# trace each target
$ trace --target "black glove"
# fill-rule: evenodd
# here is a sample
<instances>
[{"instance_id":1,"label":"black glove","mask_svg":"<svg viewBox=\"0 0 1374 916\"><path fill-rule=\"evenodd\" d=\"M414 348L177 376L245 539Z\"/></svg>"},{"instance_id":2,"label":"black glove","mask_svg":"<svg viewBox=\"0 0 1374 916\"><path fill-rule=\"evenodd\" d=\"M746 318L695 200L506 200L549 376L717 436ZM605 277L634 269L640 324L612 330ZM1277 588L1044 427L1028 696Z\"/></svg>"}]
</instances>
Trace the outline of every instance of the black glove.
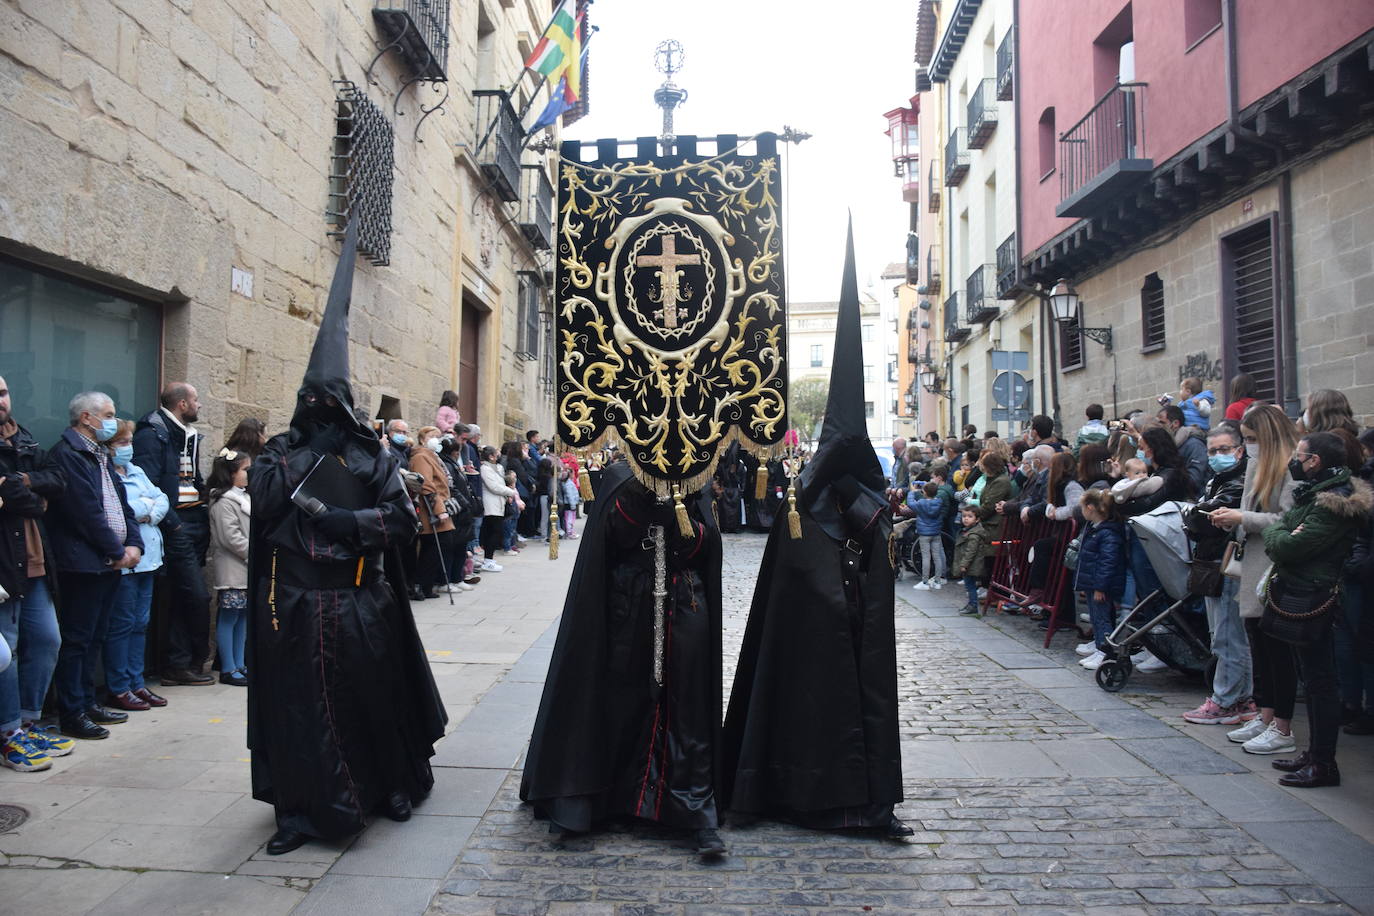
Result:
<instances>
[{"instance_id":1,"label":"black glove","mask_svg":"<svg viewBox=\"0 0 1374 916\"><path fill-rule=\"evenodd\" d=\"M338 508L330 508L324 514L314 517L315 527L332 543L350 541L356 538L358 531L357 519L352 511Z\"/></svg>"}]
</instances>

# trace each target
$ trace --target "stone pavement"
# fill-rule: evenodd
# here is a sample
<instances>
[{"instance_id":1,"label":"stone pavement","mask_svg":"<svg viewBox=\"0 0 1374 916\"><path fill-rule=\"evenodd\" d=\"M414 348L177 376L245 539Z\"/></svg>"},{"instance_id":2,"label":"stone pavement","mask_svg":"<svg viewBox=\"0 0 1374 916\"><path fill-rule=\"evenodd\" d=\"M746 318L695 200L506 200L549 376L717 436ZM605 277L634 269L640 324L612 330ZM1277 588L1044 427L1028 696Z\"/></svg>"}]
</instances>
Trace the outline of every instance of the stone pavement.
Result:
<instances>
[{"instance_id":1,"label":"stone pavement","mask_svg":"<svg viewBox=\"0 0 1374 916\"><path fill-rule=\"evenodd\" d=\"M0 771L0 803L21 803L34 817L1 839L0 911L79 913L167 912L517 914L727 914L1025 910L1060 913L1109 908L1111 912L1374 912L1374 739L1342 737L1343 787L1301 792L1278 788L1267 760L1243 754L1224 739L1225 728L1185 725L1177 714L1199 702L1203 687L1173 674L1135 675L1121 695L1106 695L1075 662L1071 633L1042 650L1042 633L1022 617L957 617L957 590L927 593L898 582L898 634L906 799L898 811L919 832L906 844L766 823L723 830L732 855L717 865L700 864L682 837L642 825L560 843L518 803L519 762L533 719L576 543L564 543L564 559L551 564L534 545L468 595L417 604L417 617L453 722L438 750L435 793L406 825L380 820L350 843L268 858L259 848L272 829L270 809L249 799L241 694L228 687L174 689L168 710L136 715L107 742L84 746L45 775ZM726 690L765 538L729 535L726 553Z\"/></svg>"}]
</instances>

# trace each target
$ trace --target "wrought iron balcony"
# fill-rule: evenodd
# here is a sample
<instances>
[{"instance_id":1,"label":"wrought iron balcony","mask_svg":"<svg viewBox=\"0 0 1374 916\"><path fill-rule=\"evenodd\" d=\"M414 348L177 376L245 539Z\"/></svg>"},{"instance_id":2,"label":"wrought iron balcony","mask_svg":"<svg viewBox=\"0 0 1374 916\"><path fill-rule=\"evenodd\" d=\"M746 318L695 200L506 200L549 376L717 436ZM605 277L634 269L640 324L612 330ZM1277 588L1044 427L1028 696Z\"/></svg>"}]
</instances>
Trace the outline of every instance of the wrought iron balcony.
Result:
<instances>
[{"instance_id":1,"label":"wrought iron balcony","mask_svg":"<svg viewBox=\"0 0 1374 916\"><path fill-rule=\"evenodd\" d=\"M998 113L996 97L996 82L992 77L981 81L975 89L967 105L968 149L982 149L986 144L998 125Z\"/></svg>"},{"instance_id":2,"label":"wrought iron balcony","mask_svg":"<svg viewBox=\"0 0 1374 916\"><path fill-rule=\"evenodd\" d=\"M406 63L414 80L445 81L449 48L448 28L450 0L376 0L373 17L388 44L386 49L395 48Z\"/></svg>"},{"instance_id":3,"label":"wrought iron balcony","mask_svg":"<svg viewBox=\"0 0 1374 916\"><path fill-rule=\"evenodd\" d=\"M996 275L996 268L994 264L985 264L979 266L967 279L966 289L967 299L966 308L968 324L985 324L998 316L999 308L995 297Z\"/></svg>"},{"instance_id":4,"label":"wrought iron balcony","mask_svg":"<svg viewBox=\"0 0 1374 916\"><path fill-rule=\"evenodd\" d=\"M474 90L473 95L477 104L477 122L479 134L476 156L480 167L500 199L511 203L520 199L520 156L524 135L520 122L506 92L502 90Z\"/></svg>"},{"instance_id":5,"label":"wrought iron balcony","mask_svg":"<svg viewBox=\"0 0 1374 916\"><path fill-rule=\"evenodd\" d=\"M941 249L939 245L930 245L927 251L926 268L926 293L934 295L939 294L941 286L941 276L940 255Z\"/></svg>"},{"instance_id":6,"label":"wrought iron balcony","mask_svg":"<svg viewBox=\"0 0 1374 916\"><path fill-rule=\"evenodd\" d=\"M998 246L996 254L997 294L998 299L1015 298L1013 290L1017 283L1018 277L1018 265L1016 235L1014 233Z\"/></svg>"},{"instance_id":7,"label":"wrought iron balcony","mask_svg":"<svg viewBox=\"0 0 1374 916\"><path fill-rule=\"evenodd\" d=\"M523 181L520 230L534 248L548 250L551 246L553 227L553 190L545 168L541 165L526 165L521 168Z\"/></svg>"},{"instance_id":8,"label":"wrought iron balcony","mask_svg":"<svg viewBox=\"0 0 1374 916\"><path fill-rule=\"evenodd\" d=\"M945 148L945 186L950 187L958 187L969 170L969 159L966 128L958 127L950 135Z\"/></svg>"},{"instance_id":9,"label":"wrought iron balcony","mask_svg":"<svg viewBox=\"0 0 1374 916\"><path fill-rule=\"evenodd\" d=\"M965 340L971 335L971 328L960 324L959 314L960 296L958 292L954 292L944 301L945 323L945 340L954 344Z\"/></svg>"},{"instance_id":10,"label":"wrought iron balcony","mask_svg":"<svg viewBox=\"0 0 1374 916\"><path fill-rule=\"evenodd\" d=\"M940 211L942 200L942 187L941 176L936 162L932 161L929 166L927 186L928 202L928 212L935 213Z\"/></svg>"},{"instance_id":11,"label":"wrought iron balcony","mask_svg":"<svg viewBox=\"0 0 1374 916\"><path fill-rule=\"evenodd\" d=\"M1014 97L1015 27L1014 24L1007 32L998 47L996 54L997 80L997 88L996 99L1003 101L1011 101Z\"/></svg>"},{"instance_id":12,"label":"wrought iron balcony","mask_svg":"<svg viewBox=\"0 0 1374 916\"><path fill-rule=\"evenodd\" d=\"M1124 83L1115 86L1103 96L1083 118L1060 136L1058 165L1061 187L1061 202L1056 208L1056 215L1062 217L1088 217L1118 199L1124 193L1144 183L1153 168L1153 161L1145 156L1146 96L1147 83Z\"/></svg>"}]
</instances>

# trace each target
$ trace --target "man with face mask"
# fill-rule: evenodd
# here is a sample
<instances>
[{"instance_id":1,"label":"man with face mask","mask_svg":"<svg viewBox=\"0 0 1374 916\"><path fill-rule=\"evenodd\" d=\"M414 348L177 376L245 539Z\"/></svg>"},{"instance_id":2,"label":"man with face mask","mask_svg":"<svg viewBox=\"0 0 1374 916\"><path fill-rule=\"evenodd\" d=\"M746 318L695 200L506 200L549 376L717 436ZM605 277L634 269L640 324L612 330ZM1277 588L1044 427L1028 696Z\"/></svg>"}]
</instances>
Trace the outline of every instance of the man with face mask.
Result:
<instances>
[{"instance_id":1,"label":"man with face mask","mask_svg":"<svg viewBox=\"0 0 1374 916\"><path fill-rule=\"evenodd\" d=\"M404 419L397 418L387 422L385 426L385 447L396 457L401 468L409 470L409 451L412 444L409 435L408 423Z\"/></svg>"},{"instance_id":2,"label":"man with face mask","mask_svg":"<svg viewBox=\"0 0 1374 916\"><path fill-rule=\"evenodd\" d=\"M95 700L94 674L120 582L121 569L136 567L142 555L143 544L136 519L104 445L117 431L114 402L102 392L84 392L74 397L69 406L70 425L51 449L49 455L67 479L66 491L53 502L48 513L48 531L57 573L62 642L54 675L61 732L74 738L101 739L110 735L104 725L125 722L128 714L100 707Z\"/></svg>"}]
</instances>

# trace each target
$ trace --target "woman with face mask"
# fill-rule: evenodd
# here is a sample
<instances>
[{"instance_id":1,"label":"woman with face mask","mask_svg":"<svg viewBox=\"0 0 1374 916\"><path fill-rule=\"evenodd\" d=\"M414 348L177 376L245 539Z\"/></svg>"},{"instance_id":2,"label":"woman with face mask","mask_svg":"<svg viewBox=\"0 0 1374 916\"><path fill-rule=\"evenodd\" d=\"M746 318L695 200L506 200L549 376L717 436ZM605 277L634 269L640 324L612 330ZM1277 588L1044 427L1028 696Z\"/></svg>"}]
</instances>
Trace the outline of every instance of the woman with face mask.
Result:
<instances>
[{"instance_id":1,"label":"woman with face mask","mask_svg":"<svg viewBox=\"0 0 1374 916\"><path fill-rule=\"evenodd\" d=\"M111 615L103 653L103 659L109 706L128 711L144 711L154 706L165 706L167 701L147 688L143 679L146 632L149 624L155 574L163 562L163 543L159 524L170 508L168 498L132 460L134 423L120 419L115 436L107 444L115 470L124 486L127 501L136 519L144 545L143 555L135 567L121 570L122 576Z\"/></svg>"},{"instance_id":2,"label":"woman with face mask","mask_svg":"<svg viewBox=\"0 0 1374 916\"><path fill-rule=\"evenodd\" d=\"M1234 531L1244 550L1238 598L1250 645L1254 700L1260 714L1229 732L1228 739L1254 754L1275 754L1296 749L1290 728L1296 697L1296 672L1290 646L1267 635L1257 626L1263 609L1255 590L1270 563L1260 533L1292 506L1295 483L1287 467L1299 439L1295 424L1274 404L1252 407L1242 418L1241 432L1248 457L1240 508L1213 510L1209 520L1217 527Z\"/></svg>"},{"instance_id":3,"label":"woman with face mask","mask_svg":"<svg viewBox=\"0 0 1374 916\"><path fill-rule=\"evenodd\" d=\"M437 597L436 585L441 582L447 586L441 566L441 557L452 553L450 542L453 536L454 523L446 509L446 502L450 497L447 474L439 456L442 445L440 431L434 426L425 426L417 432L418 444L411 449L409 459L410 470L424 479L421 491L415 502L421 525L416 581L412 589L411 600L420 600Z\"/></svg>"}]
</instances>

